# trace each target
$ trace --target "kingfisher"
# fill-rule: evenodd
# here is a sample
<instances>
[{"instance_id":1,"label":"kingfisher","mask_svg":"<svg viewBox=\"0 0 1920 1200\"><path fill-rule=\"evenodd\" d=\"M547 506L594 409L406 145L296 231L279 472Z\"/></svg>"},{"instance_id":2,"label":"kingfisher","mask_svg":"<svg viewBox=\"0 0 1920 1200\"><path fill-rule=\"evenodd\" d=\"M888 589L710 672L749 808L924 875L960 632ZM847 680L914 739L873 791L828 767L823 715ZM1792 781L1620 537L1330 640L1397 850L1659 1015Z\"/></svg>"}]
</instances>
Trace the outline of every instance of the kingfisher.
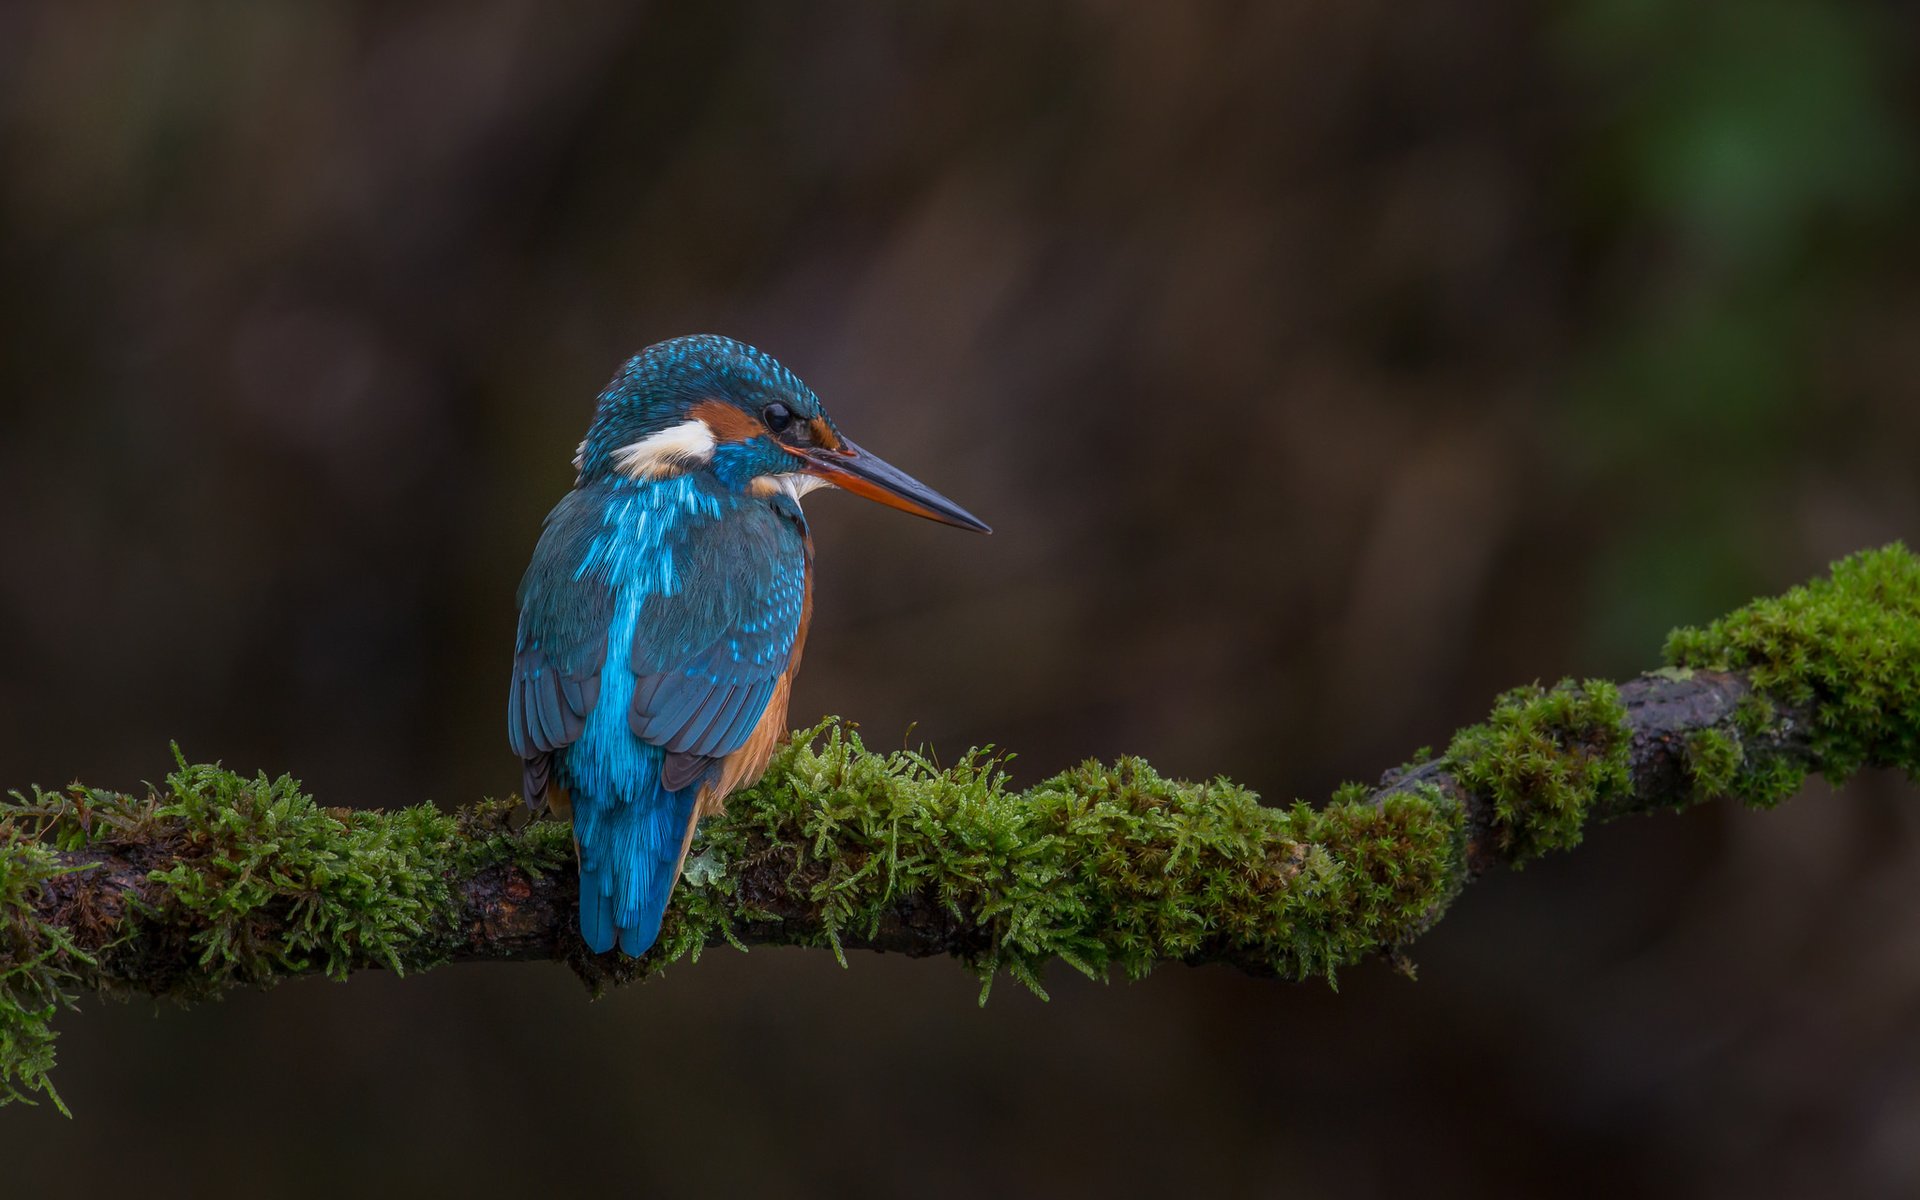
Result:
<instances>
[{"instance_id":1,"label":"kingfisher","mask_svg":"<svg viewBox=\"0 0 1920 1200\"><path fill-rule=\"evenodd\" d=\"M660 342L627 361L598 397L595 416L575 456L575 485L550 512L518 592L519 618L509 693L508 740L522 762L526 805L571 818L578 861L580 934L592 952L641 956L654 944L698 820L723 810L728 795L759 778L785 730L789 698L812 616L813 547L801 499L816 488L836 487L924 518L983 533L990 528L950 500L843 437L813 391L769 354L724 336L700 335Z\"/></svg>"}]
</instances>

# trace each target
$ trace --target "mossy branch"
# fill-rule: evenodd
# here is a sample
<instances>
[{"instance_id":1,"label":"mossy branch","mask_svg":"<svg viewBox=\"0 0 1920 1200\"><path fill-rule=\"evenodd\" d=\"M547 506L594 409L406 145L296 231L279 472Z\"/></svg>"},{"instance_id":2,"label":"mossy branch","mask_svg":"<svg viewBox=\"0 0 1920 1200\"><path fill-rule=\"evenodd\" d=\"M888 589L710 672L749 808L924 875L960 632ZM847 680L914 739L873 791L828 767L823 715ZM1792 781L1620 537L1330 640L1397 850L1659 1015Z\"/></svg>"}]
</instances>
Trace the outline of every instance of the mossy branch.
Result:
<instances>
[{"instance_id":1,"label":"mossy branch","mask_svg":"<svg viewBox=\"0 0 1920 1200\"><path fill-rule=\"evenodd\" d=\"M1378 786L1348 785L1323 806L1268 807L1235 783L1167 781L1140 760L1088 764L1022 791L1011 789L1000 756L979 750L946 767L913 752L870 753L853 730L831 720L796 736L764 779L701 830L658 949L641 961L587 955L577 936L570 836L561 823L518 820L510 803L490 801L448 814L428 804L391 812L319 808L293 782L185 763L141 795L73 787L19 794L0 807L0 1101L51 1091L54 1011L81 991L195 1000L304 973L343 977L363 967L414 973L448 961L566 959L597 990L718 944L779 944L956 956L987 986L1001 970L1037 991L1049 959L1098 977L1115 968L1135 978L1166 962L1225 963L1267 976L1326 976L1373 953L1406 965L1402 952L1478 873L1577 845L1588 822L1728 797L1767 807L1794 793L1809 769L1837 779L1866 764L1914 769L1920 749L1920 560L1896 545L1841 561L1827 578L1669 638L1666 668L1617 686L1600 680L1520 689L1501 697L1487 722L1459 732L1441 757L1389 771Z\"/></svg>"}]
</instances>

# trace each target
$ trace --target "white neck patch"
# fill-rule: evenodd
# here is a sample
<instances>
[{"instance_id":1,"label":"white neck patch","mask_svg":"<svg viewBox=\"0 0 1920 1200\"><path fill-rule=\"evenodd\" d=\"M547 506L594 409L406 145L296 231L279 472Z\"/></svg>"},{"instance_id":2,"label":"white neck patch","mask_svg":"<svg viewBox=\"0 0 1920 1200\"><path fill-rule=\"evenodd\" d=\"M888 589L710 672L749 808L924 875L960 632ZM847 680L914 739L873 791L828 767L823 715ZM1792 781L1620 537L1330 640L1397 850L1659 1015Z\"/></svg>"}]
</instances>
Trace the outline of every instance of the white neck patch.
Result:
<instances>
[{"instance_id":1,"label":"white neck patch","mask_svg":"<svg viewBox=\"0 0 1920 1200\"><path fill-rule=\"evenodd\" d=\"M690 466L710 461L716 444L712 431L704 421L696 418L662 430L612 452L611 460L616 469L630 477L643 480L664 478L678 473Z\"/></svg>"},{"instance_id":2,"label":"white neck patch","mask_svg":"<svg viewBox=\"0 0 1920 1200\"><path fill-rule=\"evenodd\" d=\"M814 490L834 486L829 480L814 475L796 472L757 476L751 481L750 488L755 494L768 497L784 493L797 504L807 494Z\"/></svg>"}]
</instances>

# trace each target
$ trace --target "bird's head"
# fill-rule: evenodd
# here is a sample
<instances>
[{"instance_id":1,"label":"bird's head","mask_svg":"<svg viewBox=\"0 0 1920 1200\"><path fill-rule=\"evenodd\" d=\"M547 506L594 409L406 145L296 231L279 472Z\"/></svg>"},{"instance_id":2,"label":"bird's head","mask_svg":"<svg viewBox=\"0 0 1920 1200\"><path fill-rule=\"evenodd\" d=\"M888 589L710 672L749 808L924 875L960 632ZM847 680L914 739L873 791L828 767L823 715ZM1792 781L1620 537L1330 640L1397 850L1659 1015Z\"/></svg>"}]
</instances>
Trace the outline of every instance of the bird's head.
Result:
<instances>
[{"instance_id":1,"label":"bird's head","mask_svg":"<svg viewBox=\"0 0 1920 1200\"><path fill-rule=\"evenodd\" d=\"M770 496L783 492L796 499L816 487L832 485L912 514L967 529L988 533L988 527L961 507L843 437L813 391L770 355L729 338L703 334L658 343L627 362L599 397L597 413L575 460L581 483L610 478L659 479L704 470L733 490Z\"/></svg>"}]
</instances>

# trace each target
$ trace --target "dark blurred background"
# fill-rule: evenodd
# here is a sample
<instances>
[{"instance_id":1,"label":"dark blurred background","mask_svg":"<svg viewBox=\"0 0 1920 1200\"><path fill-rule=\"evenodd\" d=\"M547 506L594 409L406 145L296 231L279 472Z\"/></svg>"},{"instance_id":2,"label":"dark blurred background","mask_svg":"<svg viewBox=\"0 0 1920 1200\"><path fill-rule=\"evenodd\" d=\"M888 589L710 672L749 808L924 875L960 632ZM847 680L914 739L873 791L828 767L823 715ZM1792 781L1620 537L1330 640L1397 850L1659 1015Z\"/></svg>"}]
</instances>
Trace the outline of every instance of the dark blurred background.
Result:
<instances>
[{"instance_id":1,"label":"dark blurred background","mask_svg":"<svg viewBox=\"0 0 1920 1200\"><path fill-rule=\"evenodd\" d=\"M965 537L830 494L810 502L819 548L818 617L792 715L845 714L877 745L1008 746L1026 783L1087 757L1139 752L1170 774L1228 774L1283 802L1377 773L1481 714L1503 686L1653 666L1664 632L1803 579L1843 552L1920 533L1919 17L1896 4L1349 1L1345 3L675 5L6 4L0 25L0 780L136 787L187 754L301 776L325 804L458 803L518 786L501 719L517 580L602 384L624 357L663 336L722 330L775 352L823 394L846 430L990 519L993 538ZM1004 981L987 1008L951 963L724 950L591 1006L562 966L482 967L289 986L190 1011L91 1002L60 1020L67 1122L47 1107L0 1111L5 1195L507 1193L604 1185L683 1194L1141 1194L1204 1186L1242 1194L1901 1195L1920 1189L1920 822L1906 781L1873 776L1763 815L1722 807L1597 830L1579 851L1476 886L1417 952L1421 983L1366 964L1329 990L1191 969L1104 987L1061 972L1045 1005Z\"/></svg>"}]
</instances>

